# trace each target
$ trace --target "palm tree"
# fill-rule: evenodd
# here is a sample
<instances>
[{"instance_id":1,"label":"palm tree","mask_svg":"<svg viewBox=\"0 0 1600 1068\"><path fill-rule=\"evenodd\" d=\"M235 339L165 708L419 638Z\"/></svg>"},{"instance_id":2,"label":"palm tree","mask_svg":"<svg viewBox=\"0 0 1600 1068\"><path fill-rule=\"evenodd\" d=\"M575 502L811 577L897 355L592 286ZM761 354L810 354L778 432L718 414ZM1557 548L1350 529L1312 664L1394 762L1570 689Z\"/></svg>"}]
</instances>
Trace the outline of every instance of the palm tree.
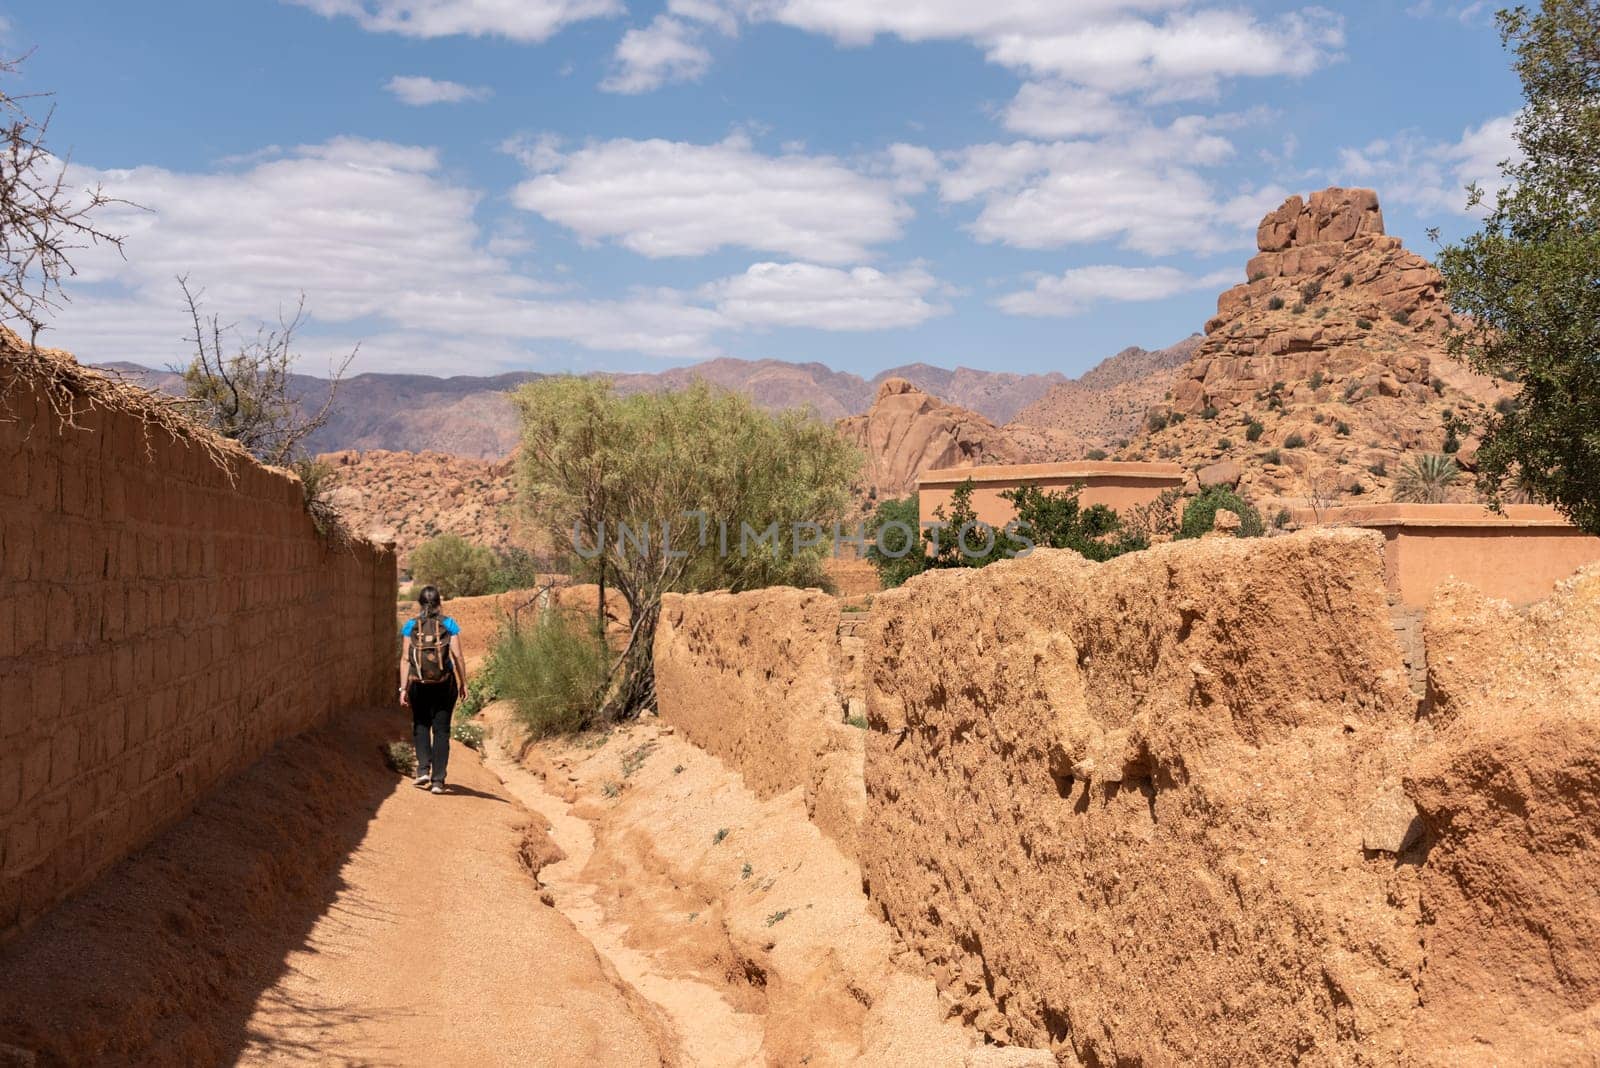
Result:
<instances>
[{"instance_id":1,"label":"palm tree","mask_svg":"<svg viewBox=\"0 0 1600 1068\"><path fill-rule=\"evenodd\" d=\"M1442 454L1427 453L1409 459L1398 474L1393 489L1393 500L1405 503L1442 503L1448 499L1450 489L1460 474L1460 469L1453 458Z\"/></svg>"}]
</instances>

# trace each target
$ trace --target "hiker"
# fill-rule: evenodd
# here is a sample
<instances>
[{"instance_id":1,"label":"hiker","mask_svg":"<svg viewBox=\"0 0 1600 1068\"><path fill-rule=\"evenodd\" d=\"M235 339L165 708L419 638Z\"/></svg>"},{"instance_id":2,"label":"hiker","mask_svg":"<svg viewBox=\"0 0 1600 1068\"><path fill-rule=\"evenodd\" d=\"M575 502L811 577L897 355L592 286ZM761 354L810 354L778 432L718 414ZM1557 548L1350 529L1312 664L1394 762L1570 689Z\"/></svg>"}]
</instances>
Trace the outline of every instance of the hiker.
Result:
<instances>
[{"instance_id":1,"label":"hiker","mask_svg":"<svg viewBox=\"0 0 1600 1068\"><path fill-rule=\"evenodd\" d=\"M453 618L443 615L441 595L436 587L428 584L418 595L419 614L405 623L401 632L404 641L400 677L400 702L411 708L417 773L414 786L430 789L433 794L444 794L453 711L458 695L466 691L467 673L459 646L460 627Z\"/></svg>"}]
</instances>

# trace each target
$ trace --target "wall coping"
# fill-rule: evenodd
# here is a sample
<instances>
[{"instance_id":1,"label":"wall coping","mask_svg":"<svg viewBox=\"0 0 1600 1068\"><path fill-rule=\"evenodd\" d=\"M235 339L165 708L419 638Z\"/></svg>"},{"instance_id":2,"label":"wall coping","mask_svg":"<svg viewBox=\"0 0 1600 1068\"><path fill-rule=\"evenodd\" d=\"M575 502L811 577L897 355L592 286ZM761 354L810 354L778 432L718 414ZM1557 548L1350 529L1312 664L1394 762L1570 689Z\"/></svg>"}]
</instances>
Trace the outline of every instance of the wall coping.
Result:
<instances>
[{"instance_id":1,"label":"wall coping","mask_svg":"<svg viewBox=\"0 0 1600 1068\"><path fill-rule=\"evenodd\" d=\"M929 469L918 477L918 489L955 486L969 479L977 483L1017 483L1035 479L1069 478L1085 479L1110 477L1163 484L1182 485L1185 475L1184 469L1176 463L1100 461L1069 461L1053 463L988 465L959 468Z\"/></svg>"},{"instance_id":2,"label":"wall coping","mask_svg":"<svg viewBox=\"0 0 1600 1068\"><path fill-rule=\"evenodd\" d=\"M1337 507L1323 511L1321 525L1338 525L1371 528L1471 528L1490 529L1563 528L1576 532L1576 528L1555 508L1539 505L1506 505L1504 514L1498 514L1479 504L1420 504L1387 503L1381 504ZM1292 509L1291 514L1297 523L1311 525L1317 522L1315 512L1309 508Z\"/></svg>"}]
</instances>

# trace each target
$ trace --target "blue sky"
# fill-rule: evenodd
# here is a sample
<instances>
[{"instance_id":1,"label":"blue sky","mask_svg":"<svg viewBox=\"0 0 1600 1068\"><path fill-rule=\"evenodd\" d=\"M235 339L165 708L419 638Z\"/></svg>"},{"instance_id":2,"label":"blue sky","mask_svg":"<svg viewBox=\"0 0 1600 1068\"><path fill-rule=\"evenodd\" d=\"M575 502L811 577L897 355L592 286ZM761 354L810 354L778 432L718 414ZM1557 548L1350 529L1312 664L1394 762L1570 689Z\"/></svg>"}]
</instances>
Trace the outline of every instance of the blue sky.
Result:
<instances>
[{"instance_id":1,"label":"blue sky","mask_svg":"<svg viewBox=\"0 0 1600 1068\"><path fill-rule=\"evenodd\" d=\"M305 371L360 342L357 369L454 374L509 370L655 369L718 355L817 361L865 375L906 362L1076 374L1125 345L1164 346L1203 326L1221 289L1241 279L1258 218L1288 195L1336 184L1377 187L1390 231L1427 255L1426 227L1467 233L1461 185L1495 177L1520 97L1485 4L1442 0L1314 6L1199 0L291 0L119 4L51 2L3 4L5 47L32 54L10 92L53 91L52 148L71 155L71 179L137 203L102 220L127 238L123 255L87 249L49 342L91 358L165 365L183 358L185 325L176 275L203 289L207 309L246 327L306 293Z\"/></svg>"}]
</instances>

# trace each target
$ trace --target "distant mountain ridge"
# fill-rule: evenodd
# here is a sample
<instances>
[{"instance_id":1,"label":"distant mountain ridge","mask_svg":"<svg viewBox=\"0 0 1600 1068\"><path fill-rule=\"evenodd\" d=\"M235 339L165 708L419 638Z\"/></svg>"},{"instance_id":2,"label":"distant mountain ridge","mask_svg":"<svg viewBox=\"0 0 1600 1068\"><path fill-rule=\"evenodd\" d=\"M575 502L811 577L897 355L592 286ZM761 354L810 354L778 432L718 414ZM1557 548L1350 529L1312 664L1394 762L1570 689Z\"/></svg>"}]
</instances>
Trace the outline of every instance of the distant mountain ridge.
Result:
<instances>
[{"instance_id":1,"label":"distant mountain ridge","mask_svg":"<svg viewBox=\"0 0 1600 1068\"><path fill-rule=\"evenodd\" d=\"M480 459L496 459L507 455L518 442L518 420L505 392L545 376L537 372L515 372L492 376L433 377L428 375L368 373L352 376L341 385L337 408L327 425L307 442L314 453L351 450L432 451ZM947 369L921 363L885 370L870 379L815 363L720 358L662 372L609 374L619 390L626 393L682 387L697 379L749 396L757 405L772 411L808 407L829 422L868 411L883 381L899 377L954 405L970 409L1000 424L1071 379L1059 373L1024 374L964 368ZM98 365L149 388L181 394L181 376L125 362ZM308 375L292 375L291 391L306 408L319 405L329 386L326 379Z\"/></svg>"}]
</instances>

